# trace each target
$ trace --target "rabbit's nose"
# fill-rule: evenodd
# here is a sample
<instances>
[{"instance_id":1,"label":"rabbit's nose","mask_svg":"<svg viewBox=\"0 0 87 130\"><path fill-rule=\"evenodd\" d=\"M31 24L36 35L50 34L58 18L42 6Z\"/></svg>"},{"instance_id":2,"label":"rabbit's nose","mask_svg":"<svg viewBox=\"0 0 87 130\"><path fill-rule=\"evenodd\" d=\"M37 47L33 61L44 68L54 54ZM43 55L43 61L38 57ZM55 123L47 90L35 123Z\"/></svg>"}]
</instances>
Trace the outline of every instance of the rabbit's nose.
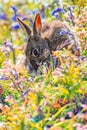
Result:
<instances>
[{"instance_id":1,"label":"rabbit's nose","mask_svg":"<svg viewBox=\"0 0 87 130\"><path fill-rule=\"evenodd\" d=\"M47 48L45 50L44 48L43 55L46 59L49 55L50 53L50 52Z\"/></svg>"},{"instance_id":2,"label":"rabbit's nose","mask_svg":"<svg viewBox=\"0 0 87 130\"><path fill-rule=\"evenodd\" d=\"M35 63L38 65L39 66L43 65L42 64L42 62L39 61Z\"/></svg>"}]
</instances>

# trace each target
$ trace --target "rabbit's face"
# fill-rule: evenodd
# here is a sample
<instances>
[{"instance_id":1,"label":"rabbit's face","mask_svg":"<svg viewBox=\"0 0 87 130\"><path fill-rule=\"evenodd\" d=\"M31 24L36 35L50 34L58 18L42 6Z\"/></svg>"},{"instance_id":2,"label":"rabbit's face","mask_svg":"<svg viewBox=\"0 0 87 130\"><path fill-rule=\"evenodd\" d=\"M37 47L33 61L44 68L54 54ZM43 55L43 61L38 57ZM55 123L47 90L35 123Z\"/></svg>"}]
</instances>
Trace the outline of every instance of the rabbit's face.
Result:
<instances>
[{"instance_id":1,"label":"rabbit's face","mask_svg":"<svg viewBox=\"0 0 87 130\"><path fill-rule=\"evenodd\" d=\"M33 70L37 70L40 65L44 62L45 62L49 61L50 57L50 50L48 46L48 39L45 39L41 38L41 30L42 26L41 21L40 14L38 13L35 18L35 20L33 26L33 33L31 36L31 32L32 32L28 26L22 21L18 18L17 19L19 23L22 28L26 33L28 38L28 41L25 52L26 56L26 63L25 63L28 68L29 66L29 69Z\"/></svg>"},{"instance_id":2,"label":"rabbit's face","mask_svg":"<svg viewBox=\"0 0 87 130\"><path fill-rule=\"evenodd\" d=\"M28 41L28 42L25 52L26 56L26 60L27 59L31 62L29 63L33 62L32 63L37 65L35 66L38 66L42 64L44 62L49 59L50 53L49 46L48 48L48 43L46 39L38 38L36 39L35 37L31 37Z\"/></svg>"}]
</instances>

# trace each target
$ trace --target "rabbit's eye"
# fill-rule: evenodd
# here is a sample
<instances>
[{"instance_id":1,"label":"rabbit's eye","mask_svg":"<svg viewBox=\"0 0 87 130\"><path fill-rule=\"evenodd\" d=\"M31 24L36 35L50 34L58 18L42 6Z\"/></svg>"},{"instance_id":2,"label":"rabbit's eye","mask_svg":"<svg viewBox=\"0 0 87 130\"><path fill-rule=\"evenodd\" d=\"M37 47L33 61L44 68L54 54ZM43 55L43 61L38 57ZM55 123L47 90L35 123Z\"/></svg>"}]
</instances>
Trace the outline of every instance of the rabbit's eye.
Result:
<instances>
[{"instance_id":1,"label":"rabbit's eye","mask_svg":"<svg viewBox=\"0 0 87 130\"><path fill-rule=\"evenodd\" d=\"M33 49L33 54L34 56L38 56L39 54L39 53L38 49Z\"/></svg>"}]
</instances>

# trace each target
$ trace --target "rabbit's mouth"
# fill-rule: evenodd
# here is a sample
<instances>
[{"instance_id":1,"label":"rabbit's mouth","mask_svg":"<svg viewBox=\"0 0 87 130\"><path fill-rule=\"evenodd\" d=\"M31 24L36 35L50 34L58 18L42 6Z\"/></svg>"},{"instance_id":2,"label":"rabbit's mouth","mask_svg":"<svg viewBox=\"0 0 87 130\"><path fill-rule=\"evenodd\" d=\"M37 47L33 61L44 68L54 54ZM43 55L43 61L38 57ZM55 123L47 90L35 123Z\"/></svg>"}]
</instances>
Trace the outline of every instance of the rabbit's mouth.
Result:
<instances>
[{"instance_id":1,"label":"rabbit's mouth","mask_svg":"<svg viewBox=\"0 0 87 130\"><path fill-rule=\"evenodd\" d=\"M41 66L42 64L42 62L36 62L37 66Z\"/></svg>"},{"instance_id":2,"label":"rabbit's mouth","mask_svg":"<svg viewBox=\"0 0 87 130\"><path fill-rule=\"evenodd\" d=\"M43 51L42 55L40 55L40 56L36 58L34 56L33 60L32 58L27 58L25 61L26 64L25 65L28 70L30 73L34 71L33 70L37 71L39 67L43 67L41 66L45 65L49 66L50 56L51 56L50 52L46 47Z\"/></svg>"},{"instance_id":3,"label":"rabbit's mouth","mask_svg":"<svg viewBox=\"0 0 87 130\"><path fill-rule=\"evenodd\" d=\"M45 49L44 50L42 54L39 58L37 62L36 60L36 64L39 66L43 65L44 62L48 60L50 60L50 52L47 48Z\"/></svg>"},{"instance_id":4,"label":"rabbit's mouth","mask_svg":"<svg viewBox=\"0 0 87 130\"><path fill-rule=\"evenodd\" d=\"M50 56L50 51L48 49L44 49L43 54L42 54L44 58L48 58L49 54Z\"/></svg>"}]
</instances>

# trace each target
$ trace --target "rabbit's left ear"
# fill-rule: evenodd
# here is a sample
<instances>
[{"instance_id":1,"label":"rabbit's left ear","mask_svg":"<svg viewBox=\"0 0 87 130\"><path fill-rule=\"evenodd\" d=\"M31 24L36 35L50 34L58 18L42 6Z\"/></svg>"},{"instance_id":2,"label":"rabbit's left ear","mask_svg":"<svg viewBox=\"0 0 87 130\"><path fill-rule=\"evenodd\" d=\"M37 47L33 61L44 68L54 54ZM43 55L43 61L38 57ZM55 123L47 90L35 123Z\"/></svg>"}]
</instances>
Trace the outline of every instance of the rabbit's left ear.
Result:
<instances>
[{"instance_id":1,"label":"rabbit's left ear","mask_svg":"<svg viewBox=\"0 0 87 130\"><path fill-rule=\"evenodd\" d=\"M30 28L18 17L17 16L17 20L23 30L27 35L28 38L30 38L31 32Z\"/></svg>"},{"instance_id":2,"label":"rabbit's left ear","mask_svg":"<svg viewBox=\"0 0 87 130\"><path fill-rule=\"evenodd\" d=\"M36 36L41 34L41 32L42 26L40 13L37 13L35 19L33 27L33 34L36 35Z\"/></svg>"}]
</instances>

